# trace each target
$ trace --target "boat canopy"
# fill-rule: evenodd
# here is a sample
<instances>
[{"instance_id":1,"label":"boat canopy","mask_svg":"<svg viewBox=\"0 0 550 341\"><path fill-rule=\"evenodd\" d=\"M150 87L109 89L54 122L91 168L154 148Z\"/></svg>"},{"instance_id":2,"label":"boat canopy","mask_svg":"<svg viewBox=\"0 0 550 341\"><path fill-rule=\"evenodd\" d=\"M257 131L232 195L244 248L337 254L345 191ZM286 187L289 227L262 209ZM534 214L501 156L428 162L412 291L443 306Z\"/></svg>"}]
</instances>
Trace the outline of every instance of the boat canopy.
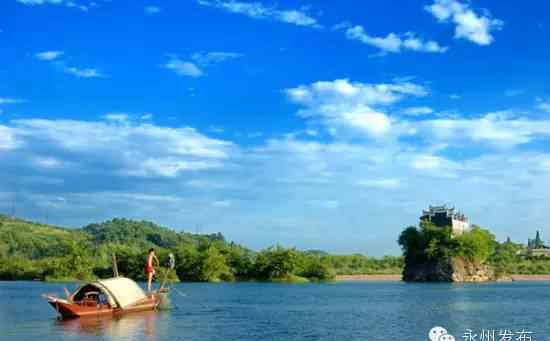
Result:
<instances>
[{"instance_id":1,"label":"boat canopy","mask_svg":"<svg viewBox=\"0 0 550 341\"><path fill-rule=\"evenodd\" d=\"M141 300L145 299L146 295L142 289L137 283L130 279L122 277L109 278L111 279L100 280L83 286L75 293L74 297L79 297L91 290L95 287L105 294L109 303L113 307L124 309Z\"/></svg>"},{"instance_id":2,"label":"boat canopy","mask_svg":"<svg viewBox=\"0 0 550 341\"><path fill-rule=\"evenodd\" d=\"M108 295L112 297L119 307L123 309L141 300L147 298L144 292L138 284L132 280L124 277L116 277L111 279L101 280L97 281L97 285L104 289Z\"/></svg>"}]
</instances>

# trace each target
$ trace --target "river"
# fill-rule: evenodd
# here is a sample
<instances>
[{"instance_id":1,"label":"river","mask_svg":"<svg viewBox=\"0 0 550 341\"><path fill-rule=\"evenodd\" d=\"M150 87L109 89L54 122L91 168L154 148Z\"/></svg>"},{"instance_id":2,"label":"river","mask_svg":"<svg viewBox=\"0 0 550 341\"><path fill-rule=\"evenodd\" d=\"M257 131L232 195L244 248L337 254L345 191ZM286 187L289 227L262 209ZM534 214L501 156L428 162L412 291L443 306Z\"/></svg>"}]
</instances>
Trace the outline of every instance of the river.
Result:
<instances>
[{"instance_id":1,"label":"river","mask_svg":"<svg viewBox=\"0 0 550 341\"><path fill-rule=\"evenodd\" d=\"M537 340L550 340L550 282L524 282L477 284L409 284L398 282L345 282L314 284L227 283L219 284L184 283L174 286L171 296L174 309L156 313L136 314L117 319L90 319L58 321L55 312L41 297L42 293L62 293L64 285L35 282L0 282L0 340L35 341L69 340L271 340L429 340L428 333L433 326L442 326L459 341L470 333L476 341L493 339L481 339L482 332L495 333L495 340L501 340L508 330L515 340L522 336ZM74 290L75 284L68 284L69 289Z\"/></svg>"}]
</instances>

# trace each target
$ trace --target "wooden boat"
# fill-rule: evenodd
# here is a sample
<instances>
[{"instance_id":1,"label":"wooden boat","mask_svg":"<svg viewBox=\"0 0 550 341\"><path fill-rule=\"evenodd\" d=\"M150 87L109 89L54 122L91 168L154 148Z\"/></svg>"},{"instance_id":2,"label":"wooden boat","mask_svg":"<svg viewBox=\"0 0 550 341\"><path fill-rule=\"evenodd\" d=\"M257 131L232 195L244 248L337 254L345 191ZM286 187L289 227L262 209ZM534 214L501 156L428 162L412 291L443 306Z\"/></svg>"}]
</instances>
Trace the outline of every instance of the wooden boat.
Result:
<instances>
[{"instance_id":1,"label":"wooden boat","mask_svg":"<svg viewBox=\"0 0 550 341\"><path fill-rule=\"evenodd\" d=\"M66 300L52 295L44 295L50 305L57 311L61 318L74 318L92 316L114 316L128 313L154 310L158 309L168 290L163 289L146 294L140 286L132 280L124 277L115 277L109 279L101 280L83 285L72 294L68 293Z\"/></svg>"}]
</instances>

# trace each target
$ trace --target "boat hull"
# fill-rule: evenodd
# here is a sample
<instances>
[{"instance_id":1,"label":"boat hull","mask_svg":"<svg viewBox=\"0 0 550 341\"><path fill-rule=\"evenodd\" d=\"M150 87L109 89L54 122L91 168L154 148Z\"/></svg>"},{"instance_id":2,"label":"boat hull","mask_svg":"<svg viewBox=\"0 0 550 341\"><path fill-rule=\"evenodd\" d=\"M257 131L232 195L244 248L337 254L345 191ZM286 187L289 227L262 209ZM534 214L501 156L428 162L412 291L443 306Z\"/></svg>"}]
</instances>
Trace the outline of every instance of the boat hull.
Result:
<instances>
[{"instance_id":1,"label":"boat hull","mask_svg":"<svg viewBox=\"0 0 550 341\"><path fill-rule=\"evenodd\" d=\"M52 306L53 309L57 311L61 318L67 319L74 318L108 316L117 316L137 312L156 310L159 304L159 300L156 295L154 295L123 309L117 308L113 308L107 305L97 305L91 306L68 302L68 301L52 297L48 299L48 303Z\"/></svg>"}]
</instances>

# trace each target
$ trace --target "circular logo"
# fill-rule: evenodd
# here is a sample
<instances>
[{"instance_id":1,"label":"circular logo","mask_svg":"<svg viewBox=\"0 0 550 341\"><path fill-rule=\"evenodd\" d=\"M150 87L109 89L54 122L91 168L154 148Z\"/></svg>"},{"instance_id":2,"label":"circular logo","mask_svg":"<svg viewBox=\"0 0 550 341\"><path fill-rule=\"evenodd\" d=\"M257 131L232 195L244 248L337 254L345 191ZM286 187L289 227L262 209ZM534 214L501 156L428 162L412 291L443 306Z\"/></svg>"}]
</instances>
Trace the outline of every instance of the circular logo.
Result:
<instances>
[{"instance_id":1,"label":"circular logo","mask_svg":"<svg viewBox=\"0 0 550 341\"><path fill-rule=\"evenodd\" d=\"M455 341L455 339L453 335L448 334L444 334L439 337L438 341Z\"/></svg>"},{"instance_id":2,"label":"circular logo","mask_svg":"<svg viewBox=\"0 0 550 341\"><path fill-rule=\"evenodd\" d=\"M436 326L431 329L428 334L430 340L433 341L442 341L444 340L440 339L441 336L448 335L447 331L445 328L438 326ZM451 339L454 340L454 339L455 338Z\"/></svg>"}]
</instances>

